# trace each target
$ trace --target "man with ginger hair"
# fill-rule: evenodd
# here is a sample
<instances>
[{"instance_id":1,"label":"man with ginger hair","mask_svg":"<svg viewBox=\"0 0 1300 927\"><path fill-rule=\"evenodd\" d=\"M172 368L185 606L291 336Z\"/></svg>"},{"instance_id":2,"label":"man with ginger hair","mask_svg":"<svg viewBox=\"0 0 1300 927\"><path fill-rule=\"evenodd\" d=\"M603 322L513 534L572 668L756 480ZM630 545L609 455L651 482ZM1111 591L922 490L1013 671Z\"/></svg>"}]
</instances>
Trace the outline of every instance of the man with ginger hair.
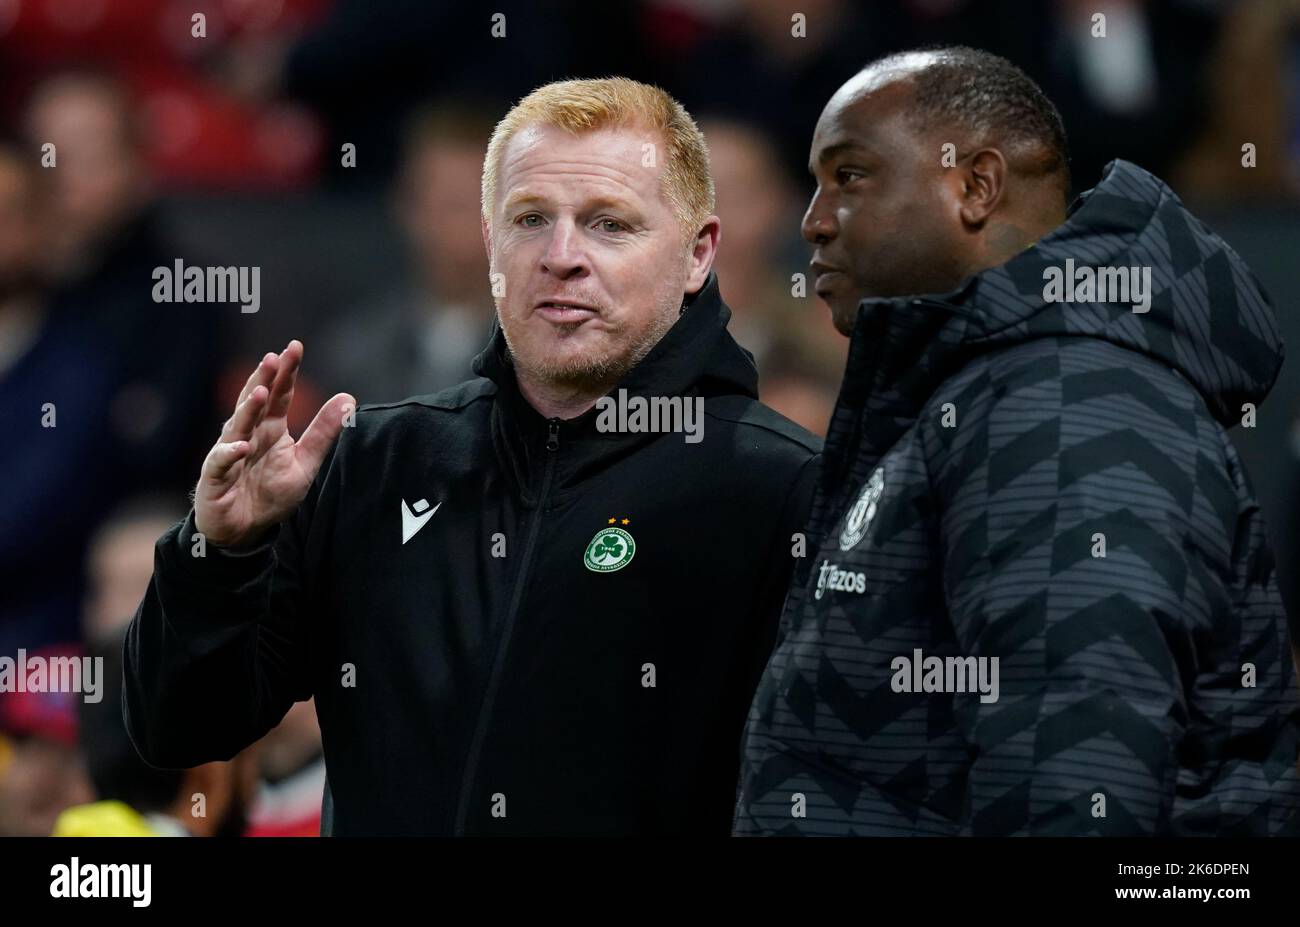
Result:
<instances>
[{"instance_id":1,"label":"man with ginger hair","mask_svg":"<svg viewBox=\"0 0 1300 927\"><path fill-rule=\"evenodd\" d=\"M432 395L360 407L344 392L330 399L296 443L284 425L304 347L296 340L258 364L202 468L192 511L158 541L154 577L127 636L125 709L133 741L150 764L182 767L230 757L276 724L292 703L315 696L330 784L322 831L335 834L728 833L744 712L771 645L786 586L804 551L799 534L820 457L816 439L758 403L754 363L725 330L729 315L711 268L720 234L704 141L687 111L658 88L614 78L550 83L521 100L496 127L484 160L482 225L499 323L469 382Z\"/></svg>"}]
</instances>

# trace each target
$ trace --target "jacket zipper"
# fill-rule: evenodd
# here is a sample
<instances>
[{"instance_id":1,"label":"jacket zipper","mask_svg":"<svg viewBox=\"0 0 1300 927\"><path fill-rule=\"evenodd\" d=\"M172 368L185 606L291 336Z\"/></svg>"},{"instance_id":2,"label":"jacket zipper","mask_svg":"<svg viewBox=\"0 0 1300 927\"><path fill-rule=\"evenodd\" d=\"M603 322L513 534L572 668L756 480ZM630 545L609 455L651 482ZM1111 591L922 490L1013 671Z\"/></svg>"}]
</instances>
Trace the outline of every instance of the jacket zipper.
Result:
<instances>
[{"instance_id":1,"label":"jacket zipper","mask_svg":"<svg viewBox=\"0 0 1300 927\"><path fill-rule=\"evenodd\" d=\"M548 500L559 443L560 418L550 418L546 448L547 452L541 488L524 550L520 571L515 581L510 605L497 647L488 684L467 757L456 807L454 835L464 836L469 800L494 702L498 689L513 628L526 586L545 506Z\"/></svg>"}]
</instances>

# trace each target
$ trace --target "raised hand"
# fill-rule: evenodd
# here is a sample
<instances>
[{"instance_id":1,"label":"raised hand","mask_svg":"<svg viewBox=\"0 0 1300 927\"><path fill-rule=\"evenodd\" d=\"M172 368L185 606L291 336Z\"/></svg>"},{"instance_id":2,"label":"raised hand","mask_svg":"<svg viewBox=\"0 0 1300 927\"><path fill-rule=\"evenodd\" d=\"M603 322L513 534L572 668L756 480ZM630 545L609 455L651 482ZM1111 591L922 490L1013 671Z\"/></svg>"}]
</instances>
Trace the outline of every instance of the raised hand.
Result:
<instances>
[{"instance_id":1,"label":"raised hand","mask_svg":"<svg viewBox=\"0 0 1300 927\"><path fill-rule=\"evenodd\" d=\"M220 438L205 458L196 490L194 505L196 529L215 545L236 546L255 541L270 527L285 519L302 502L328 451L340 433L346 415L356 407L355 399L345 392L334 395L322 407L296 443L288 430L287 416L304 350L302 343L295 339L280 354L268 353L252 373L242 391L233 414L225 423Z\"/></svg>"}]
</instances>

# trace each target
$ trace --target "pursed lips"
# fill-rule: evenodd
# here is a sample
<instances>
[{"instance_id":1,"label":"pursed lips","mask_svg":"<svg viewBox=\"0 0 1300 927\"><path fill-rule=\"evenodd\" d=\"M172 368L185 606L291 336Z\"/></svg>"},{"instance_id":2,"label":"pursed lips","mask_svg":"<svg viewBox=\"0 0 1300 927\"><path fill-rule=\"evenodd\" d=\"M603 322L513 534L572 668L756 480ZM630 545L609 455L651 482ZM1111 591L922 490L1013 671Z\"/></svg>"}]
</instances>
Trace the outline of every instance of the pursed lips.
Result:
<instances>
[{"instance_id":1,"label":"pursed lips","mask_svg":"<svg viewBox=\"0 0 1300 927\"><path fill-rule=\"evenodd\" d=\"M598 316L599 312L591 306L579 302L563 300L544 300L537 303L534 308L534 312L550 322L558 324L568 324L579 323Z\"/></svg>"}]
</instances>

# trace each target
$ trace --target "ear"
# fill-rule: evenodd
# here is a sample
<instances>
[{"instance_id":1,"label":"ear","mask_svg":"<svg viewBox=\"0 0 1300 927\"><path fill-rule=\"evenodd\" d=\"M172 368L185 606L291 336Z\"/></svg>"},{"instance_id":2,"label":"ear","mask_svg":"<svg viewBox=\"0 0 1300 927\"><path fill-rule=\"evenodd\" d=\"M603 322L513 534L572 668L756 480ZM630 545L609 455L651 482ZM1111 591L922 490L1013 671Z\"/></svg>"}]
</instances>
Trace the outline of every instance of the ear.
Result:
<instances>
[{"instance_id":1,"label":"ear","mask_svg":"<svg viewBox=\"0 0 1300 927\"><path fill-rule=\"evenodd\" d=\"M695 293L704 285L712 266L721 236L719 217L711 215L704 222L697 234L688 257L688 269L685 292L689 294Z\"/></svg>"},{"instance_id":2,"label":"ear","mask_svg":"<svg viewBox=\"0 0 1300 927\"><path fill-rule=\"evenodd\" d=\"M485 249L490 266L492 258L492 242L488 222L485 214L480 213L481 230Z\"/></svg>"},{"instance_id":3,"label":"ear","mask_svg":"<svg viewBox=\"0 0 1300 927\"><path fill-rule=\"evenodd\" d=\"M966 168L960 168L959 215L965 224L974 228L980 228L996 210L1005 194L1007 173L1007 162L1002 153L996 148L984 148L973 153Z\"/></svg>"}]
</instances>

